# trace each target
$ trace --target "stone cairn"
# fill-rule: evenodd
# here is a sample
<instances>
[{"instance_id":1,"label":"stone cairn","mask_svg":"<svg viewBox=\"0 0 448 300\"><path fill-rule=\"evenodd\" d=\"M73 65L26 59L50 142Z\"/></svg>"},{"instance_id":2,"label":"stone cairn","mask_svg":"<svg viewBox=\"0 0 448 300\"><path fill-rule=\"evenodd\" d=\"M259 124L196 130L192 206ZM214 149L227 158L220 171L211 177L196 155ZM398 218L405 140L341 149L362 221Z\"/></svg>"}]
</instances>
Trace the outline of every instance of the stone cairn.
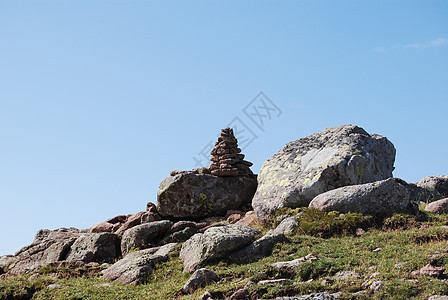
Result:
<instances>
[{"instance_id":1,"label":"stone cairn","mask_svg":"<svg viewBox=\"0 0 448 300\"><path fill-rule=\"evenodd\" d=\"M245 155L240 153L241 149L238 146L238 142L233 133L233 129L228 127L221 130L221 134L211 152L211 162L207 167L193 169L192 171L176 171L178 170L171 171L170 175L173 176L180 174L194 173L199 174L210 174L216 176L224 177L247 176L255 176L249 168L253 165L251 162L244 160Z\"/></svg>"}]
</instances>

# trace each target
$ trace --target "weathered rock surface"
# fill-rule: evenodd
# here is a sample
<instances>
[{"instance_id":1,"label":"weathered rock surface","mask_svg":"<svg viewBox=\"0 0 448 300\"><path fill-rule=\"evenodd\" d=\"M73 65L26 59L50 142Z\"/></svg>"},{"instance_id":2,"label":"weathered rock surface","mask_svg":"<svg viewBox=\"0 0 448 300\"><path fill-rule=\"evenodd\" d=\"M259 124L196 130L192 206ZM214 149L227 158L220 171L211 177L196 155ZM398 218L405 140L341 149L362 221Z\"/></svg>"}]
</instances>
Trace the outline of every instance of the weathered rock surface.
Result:
<instances>
[{"instance_id":1,"label":"weathered rock surface","mask_svg":"<svg viewBox=\"0 0 448 300\"><path fill-rule=\"evenodd\" d=\"M258 187L252 202L256 215L266 220L273 212L282 207L293 207L307 206L314 197L329 190L344 186L378 181L391 177L395 158L395 149L392 143L385 137L374 134L370 135L362 128L350 125L345 125L338 127L328 128L323 131L292 142L288 144L276 154L267 160L263 165L258 176Z\"/></svg>"},{"instance_id":2,"label":"weathered rock surface","mask_svg":"<svg viewBox=\"0 0 448 300\"><path fill-rule=\"evenodd\" d=\"M184 272L192 272L202 267L207 263L214 260L222 258L231 253L246 246L255 240L256 236L260 234L260 231L250 227L232 224L232 225L217 227L213 227L206 230L203 234L197 233L184 243L180 252L180 257L184 263Z\"/></svg>"},{"instance_id":3,"label":"weathered rock surface","mask_svg":"<svg viewBox=\"0 0 448 300\"><path fill-rule=\"evenodd\" d=\"M154 222L141 224L133 227L124 232L121 242L121 250L123 257L131 250L137 248L146 248L150 246L154 242L158 239L162 237L170 230L173 223L167 220L157 221Z\"/></svg>"},{"instance_id":4,"label":"weathered rock surface","mask_svg":"<svg viewBox=\"0 0 448 300\"><path fill-rule=\"evenodd\" d=\"M247 226L251 226L251 227L257 224L258 224L259 220L254 211L248 211L241 220L237 221L236 224L239 225Z\"/></svg>"},{"instance_id":5,"label":"weathered rock surface","mask_svg":"<svg viewBox=\"0 0 448 300\"><path fill-rule=\"evenodd\" d=\"M244 248L234 252L229 255L229 261L237 263L242 263L254 260L258 260L262 258L266 257L272 254L273 247L278 243L288 241L284 234L275 232L275 230L271 230L262 237L256 240Z\"/></svg>"},{"instance_id":6,"label":"weathered rock surface","mask_svg":"<svg viewBox=\"0 0 448 300\"><path fill-rule=\"evenodd\" d=\"M87 230L88 233L94 233L109 232L113 232L114 226L114 224L107 222L103 221L105 222L100 222L93 225L89 228Z\"/></svg>"},{"instance_id":7,"label":"weathered rock surface","mask_svg":"<svg viewBox=\"0 0 448 300\"><path fill-rule=\"evenodd\" d=\"M427 176L420 180L417 184L417 186L428 189L436 190L438 192L442 195L446 197L448 197L448 176L445 176L439 175L437 176Z\"/></svg>"},{"instance_id":8,"label":"weathered rock surface","mask_svg":"<svg viewBox=\"0 0 448 300\"><path fill-rule=\"evenodd\" d=\"M447 213L448 211L448 198L443 198L445 199L438 200L430 203L425 207L425 211L441 214L442 213Z\"/></svg>"},{"instance_id":9,"label":"weathered rock surface","mask_svg":"<svg viewBox=\"0 0 448 300\"><path fill-rule=\"evenodd\" d=\"M210 283L218 281L219 279L218 275L214 272L210 270L203 268L196 270L185 284L182 289L183 292L187 294L192 293L198 289L204 287Z\"/></svg>"},{"instance_id":10,"label":"weathered rock surface","mask_svg":"<svg viewBox=\"0 0 448 300\"><path fill-rule=\"evenodd\" d=\"M284 219L280 222L280 223L274 230L274 234L280 235L288 235L293 233L295 229L299 227L300 224L299 217L288 217Z\"/></svg>"},{"instance_id":11,"label":"weathered rock surface","mask_svg":"<svg viewBox=\"0 0 448 300\"><path fill-rule=\"evenodd\" d=\"M142 211L131 215L126 218L126 222L121 226L119 228L115 233L120 236L123 235L124 232L129 229L140 224L141 224L141 219L143 215L145 215L146 212Z\"/></svg>"},{"instance_id":12,"label":"weathered rock surface","mask_svg":"<svg viewBox=\"0 0 448 300\"><path fill-rule=\"evenodd\" d=\"M220 177L209 175L203 175L191 173L187 173L165 178L160 185L158 193L157 209L161 216L182 217L197 218L211 216L225 215L228 210L237 209L242 205L250 202L256 190L257 182L256 178L239 176L235 177Z\"/></svg>"},{"instance_id":13,"label":"weathered rock surface","mask_svg":"<svg viewBox=\"0 0 448 300\"><path fill-rule=\"evenodd\" d=\"M143 283L152 272L154 268L154 264L161 261L167 261L169 253L175 250L176 244L169 244L156 248L155 249L151 248L130 253L126 256L102 272L102 278L114 281L118 281L126 284L130 284L134 285Z\"/></svg>"},{"instance_id":14,"label":"weathered rock surface","mask_svg":"<svg viewBox=\"0 0 448 300\"><path fill-rule=\"evenodd\" d=\"M271 265L278 269L288 271L293 270L297 268L302 264L306 262L310 262L318 260L318 258L313 254L311 253L305 256L294 260L282 262L278 262Z\"/></svg>"},{"instance_id":15,"label":"weathered rock surface","mask_svg":"<svg viewBox=\"0 0 448 300\"><path fill-rule=\"evenodd\" d=\"M380 181L359 185L349 186L343 187L320 194L311 201L309 207L324 211L338 211L343 213L350 212L357 212L365 214L388 214L396 212L403 212L414 213L418 209L415 203L410 201L410 195L406 187L393 178Z\"/></svg>"},{"instance_id":16,"label":"weathered rock surface","mask_svg":"<svg viewBox=\"0 0 448 300\"><path fill-rule=\"evenodd\" d=\"M14 256L10 255L0 256L0 275L5 273L5 269L6 271L9 267L15 260Z\"/></svg>"},{"instance_id":17,"label":"weathered rock surface","mask_svg":"<svg viewBox=\"0 0 448 300\"><path fill-rule=\"evenodd\" d=\"M63 228L52 231L46 229L38 231L32 244L24 247L15 253L14 257L15 261L10 265L8 273L11 275L16 275L30 272L36 270L41 267L53 263L64 260L70 248L75 241L81 234L80 230L73 228Z\"/></svg>"},{"instance_id":18,"label":"weathered rock surface","mask_svg":"<svg viewBox=\"0 0 448 300\"><path fill-rule=\"evenodd\" d=\"M70 261L82 261L83 263L96 262L112 262L115 258L119 257L118 238L116 234L110 233L87 233L80 236L72 245L65 260Z\"/></svg>"}]
</instances>

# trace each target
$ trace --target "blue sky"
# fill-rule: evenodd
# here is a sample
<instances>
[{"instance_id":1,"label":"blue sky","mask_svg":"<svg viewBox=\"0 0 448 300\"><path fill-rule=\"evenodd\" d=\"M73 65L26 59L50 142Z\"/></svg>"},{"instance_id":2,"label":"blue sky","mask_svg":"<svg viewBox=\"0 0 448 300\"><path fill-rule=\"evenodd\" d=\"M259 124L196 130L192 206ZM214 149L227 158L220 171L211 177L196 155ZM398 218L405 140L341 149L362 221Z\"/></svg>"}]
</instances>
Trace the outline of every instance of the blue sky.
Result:
<instances>
[{"instance_id":1,"label":"blue sky","mask_svg":"<svg viewBox=\"0 0 448 300\"><path fill-rule=\"evenodd\" d=\"M195 167L194 157L236 116L257 136L244 150L247 159L254 163L253 170L258 172L263 162L289 142L332 126L355 124L370 132L387 136L397 148L395 176L414 183L426 175L447 174L448 116L448 1L112 1L81 0L77 1L1 1L0 6L0 196L1 206L0 231L0 255L13 252L30 243L39 228L86 227L115 215L133 213L144 210L148 201L155 202L159 183L174 169L191 169ZM262 91L280 111L272 111L271 119L265 118L261 129L242 111Z\"/></svg>"}]
</instances>

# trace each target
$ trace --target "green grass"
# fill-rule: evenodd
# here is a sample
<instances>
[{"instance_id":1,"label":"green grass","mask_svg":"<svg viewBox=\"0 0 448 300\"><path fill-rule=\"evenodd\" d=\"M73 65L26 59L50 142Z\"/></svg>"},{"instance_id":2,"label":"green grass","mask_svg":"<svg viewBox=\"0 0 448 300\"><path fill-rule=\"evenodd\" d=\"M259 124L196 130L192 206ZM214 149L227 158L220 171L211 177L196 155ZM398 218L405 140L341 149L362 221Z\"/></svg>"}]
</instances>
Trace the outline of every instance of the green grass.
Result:
<instances>
[{"instance_id":1,"label":"green grass","mask_svg":"<svg viewBox=\"0 0 448 300\"><path fill-rule=\"evenodd\" d=\"M190 275L182 272L182 263L178 257L179 249L171 254L168 262L159 264L144 285L132 286L106 281L100 278L98 269L85 270L81 269L69 270L50 267L42 268L38 278L29 280L30 275L21 276L0 280L0 299L45 299L196 299L206 291L210 291L216 298L227 298L236 290L243 287L250 281L285 278L289 279L288 284L264 286L253 285L249 289L251 299L268 299L280 296L291 296L326 291L330 293L341 292L341 299L424 299L432 295L448 294L448 282L444 279L410 275L412 271L419 269L428 263L445 267L448 263L448 230L439 226L448 224L448 215L421 214L417 216L397 215L379 220L357 214L321 213L314 211L304 210L301 220L302 224L296 233L289 237L290 242L276 245L271 256L248 264L232 264L225 261L220 261L206 267L217 273L221 278L220 282L212 284L189 295L183 295L180 291ZM290 260L304 256L310 253L315 254L320 260L302 264L300 268L292 272L279 271L270 265L275 262ZM336 281L328 285L322 285L322 280L330 278L337 272L342 270L354 271L360 274L361 278L353 278L343 281ZM364 282L369 281L372 275L383 282L381 289L375 292L362 286ZM363 227L367 232L358 238L353 233L358 226ZM48 284L60 284L65 287L55 289L47 289ZM372 252L377 248L383 248L378 252ZM107 282L111 286L99 286ZM364 294L354 294L366 290Z\"/></svg>"}]
</instances>

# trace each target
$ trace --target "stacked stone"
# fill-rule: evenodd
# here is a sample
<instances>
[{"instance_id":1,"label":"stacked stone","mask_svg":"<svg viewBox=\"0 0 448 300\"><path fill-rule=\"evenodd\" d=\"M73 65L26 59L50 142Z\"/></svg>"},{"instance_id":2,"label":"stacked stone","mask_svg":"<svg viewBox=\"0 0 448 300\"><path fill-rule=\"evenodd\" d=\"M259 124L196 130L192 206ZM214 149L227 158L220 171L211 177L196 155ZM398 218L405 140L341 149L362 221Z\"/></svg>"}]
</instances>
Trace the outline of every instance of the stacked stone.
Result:
<instances>
[{"instance_id":1,"label":"stacked stone","mask_svg":"<svg viewBox=\"0 0 448 300\"><path fill-rule=\"evenodd\" d=\"M221 135L215 145L215 146L211 152L211 160L212 162L208 167L212 175L225 177L238 176L247 176L254 175L250 169L252 163L244 160L244 154L240 154L241 150L238 146L238 142L233 133L233 129L228 127L221 130Z\"/></svg>"}]
</instances>

